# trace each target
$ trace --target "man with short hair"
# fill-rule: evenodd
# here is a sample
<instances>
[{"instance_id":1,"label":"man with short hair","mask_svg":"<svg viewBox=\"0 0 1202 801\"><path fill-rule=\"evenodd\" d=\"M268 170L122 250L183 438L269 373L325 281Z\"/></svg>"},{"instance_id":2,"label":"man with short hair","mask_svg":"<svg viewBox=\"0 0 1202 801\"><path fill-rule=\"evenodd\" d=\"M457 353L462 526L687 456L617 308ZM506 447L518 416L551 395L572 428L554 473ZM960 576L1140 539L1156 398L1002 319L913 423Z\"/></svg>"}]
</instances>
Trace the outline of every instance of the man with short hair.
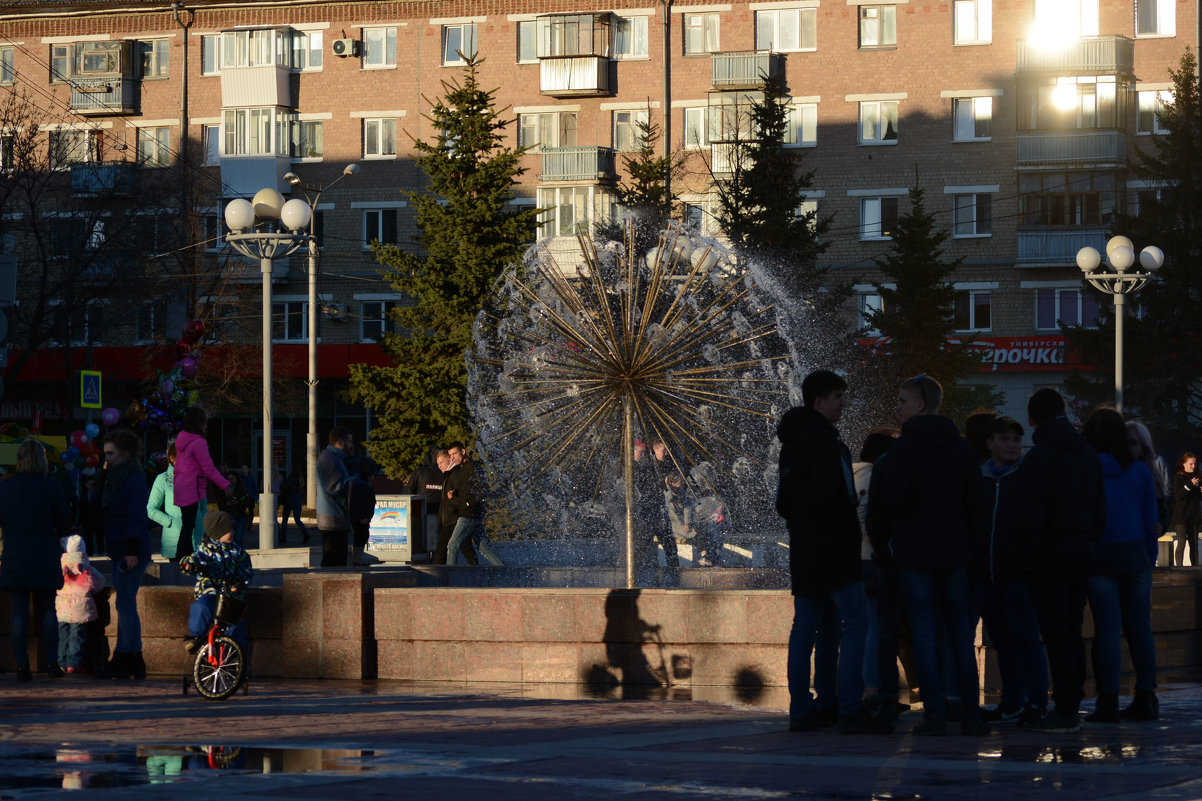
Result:
<instances>
[{"instance_id":1,"label":"man with short hair","mask_svg":"<svg viewBox=\"0 0 1202 801\"><path fill-rule=\"evenodd\" d=\"M352 432L344 426L335 426L330 431L327 448L320 454L317 463L318 486L316 511L318 527L322 537L322 555L321 566L348 566L349 537L351 529L347 505L351 479L350 460L354 455L354 438Z\"/></svg>"},{"instance_id":2,"label":"man with short hair","mask_svg":"<svg viewBox=\"0 0 1202 801\"><path fill-rule=\"evenodd\" d=\"M888 520L886 532L870 527L869 535L876 553L896 565L911 622L914 658L922 695L924 720L914 728L914 735L946 735L947 709L938 632L946 632L961 705L961 734L979 736L989 733L979 707L979 682L974 647L974 626L970 611L969 561L971 512L980 474L975 454L951 420L938 414L943 397L942 387L930 376L920 375L901 383L896 409L902 426L899 438L874 467L869 493L869 521Z\"/></svg>"},{"instance_id":3,"label":"man with short hair","mask_svg":"<svg viewBox=\"0 0 1202 801\"><path fill-rule=\"evenodd\" d=\"M810 373L802 382L803 406L791 409L782 417L777 434L781 442L779 483L775 507L786 521L790 538L790 566L794 604L794 617L789 640L787 672L790 695L790 731L813 731L823 724L810 693L810 658L818 638L842 639L835 686L829 686L831 677L820 671L816 683L820 702L837 693L837 729L847 734L891 732L893 721L871 717L863 706L863 658L869 623L868 603L860 571L860 531L850 454L835 427L845 408L846 380L826 369Z\"/></svg>"},{"instance_id":4,"label":"man with short hair","mask_svg":"<svg viewBox=\"0 0 1202 801\"><path fill-rule=\"evenodd\" d=\"M1095 546L1104 537L1106 513L1102 467L1096 453L1069 423L1063 398L1056 391L1046 387L1035 392L1028 401L1028 416L1034 428L1033 447L1024 458L1024 471L1029 471L1025 485L1024 503L1032 517L1031 526L1035 540L1026 578L1047 655L1054 707L1044 718L1026 724L1028 730L1050 733L1069 733L1081 730L1078 714L1084 691L1086 665L1082 629L1087 569Z\"/></svg>"},{"instance_id":5,"label":"man with short hair","mask_svg":"<svg viewBox=\"0 0 1202 801\"><path fill-rule=\"evenodd\" d=\"M504 562L496 552L486 534L483 522L486 505L484 478L473 461L467 458L463 443L455 442L447 449L454 465L444 481L444 504L449 504L447 520L454 520L454 526L447 548L447 564L454 565L462 544L469 539L482 557L495 566L503 566Z\"/></svg>"}]
</instances>

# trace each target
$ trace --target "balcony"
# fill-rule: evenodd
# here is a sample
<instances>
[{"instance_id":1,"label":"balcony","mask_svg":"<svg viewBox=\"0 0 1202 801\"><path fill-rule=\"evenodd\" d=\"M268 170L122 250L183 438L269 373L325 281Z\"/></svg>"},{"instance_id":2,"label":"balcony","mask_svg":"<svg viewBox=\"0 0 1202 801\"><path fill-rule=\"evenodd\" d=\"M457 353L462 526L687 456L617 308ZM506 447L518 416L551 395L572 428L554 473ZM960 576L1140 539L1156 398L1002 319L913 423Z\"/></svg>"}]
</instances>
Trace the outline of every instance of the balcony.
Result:
<instances>
[{"instance_id":1,"label":"balcony","mask_svg":"<svg viewBox=\"0 0 1202 801\"><path fill-rule=\"evenodd\" d=\"M1122 131L1072 131L1066 132L1021 133L1017 137L1017 165L1021 167L1121 164L1126 162L1126 137Z\"/></svg>"},{"instance_id":2,"label":"balcony","mask_svg":"<svg viewBox=\"0 0 1202 801\"><path fill-rule=\"evenodd\" d=\"M71 80L71 111L83 115L115 115L136 113L138 109L137 96L138 82L128 77L112 76L110 77L76 77Z\"/></svg>"},{"instance_id":3,"label":"balcony","mask_svg":"<svg viewBox=\"0 0 1202 801\"><path fill-rule=\"evenodd\" d=\"M716 53L711 56L712 79L712 89L717 90L740 89L762 89L765 78L783 77L785 66L785 56L779 53L759 52L737 52L733 53Z\"/></svg>"},{"instance_id":4,"label":"balcony","mask_svg":"<svg viewBox=\"0 0 1202 801\"><path fill-rule=\"evenodd\" d=\"M603 147L563 147L561 148L545 148L541 151L542 169L539 180L543 182L566 181L594 181L614 178L615 174L615 154L612 149Z\"/></svg>"},{"instance_id":5,"label":"balcony","mask_svg":"<svg viewBox=\"0 0 1202 801\"><path fill-rule=\"evenodd\" d=\"M1111 35L1081 39L1062 48L1052 49L1038 46L1028 41L1018 41L1016 72L1021 73L1042 72L1066 75L1085 74L1133 74L1134 41L1124 36Z\"/></svg>"},{"instance_id":6,"label":"balcony","mask_svg":"<svg viewBox=\"0 0 1202 801\"><path fill-rule=\"evenodd\" d=\"M555 97L597 96L610 94L609 81L609 58L595 55L582 55L578 56L540 58L540 85L542 93Z\"/></svg>"},{"instance_id":7,"label":"balcony","mask_svg":"<svg viewBox=\"0 0 1202 801\"><path fill-rule=\"evenodd\" d=\"M132 162L124 162L74 164L70 168L71 191L74 196L128 196L133 194L136 165Z\"/></svg>"},{"instance_id":8,"label":"balcony","mask_svg":"<svg viewBox=\"0 0 1202 801\"><path fill-rule=\"evenodd\" d=\"M291 188L282 178L292 169L292 161L290 157L269 155L239 156L226 155L221 158L220 167L223 192L230 197L243 197L250 198L263 187L274 187L287 194Z\"/></svg>"},{"instance_id":9,"label":"balcony","mask_svg":"<svg viewBox=\"0 0 1202 801\"><path fill-rule=\"evenodd\" d=\"M220 76L222 94L221 103L224 108L267 106L292 107L290 87L290 69L285 65L268 65L222 68Z\"/></svg>"},{"instance_id":10,"label":"balcony","mask_svg":"<svg viewBox=\"0 0 1202 801\"><path fill-rule=\"evenodd\" d=\"M748 153L747 143L733 142L724 142L711 144L711 155L710 170L712 175L716 177L727 177L733 174L737 166L744 172L752 166L753 162Z\"/></svg>"},{"instance_id":11,"label":"balcony","mask_svg":"<svg viewBox=\"0 0 1202 801\"><path fill-rule=\"evenodd\" d=\"M1104 252L1107 238L1107 230L1103 228L1078 228L1069 230L1037 230L1019 231L1017 235L1017 254L1016 261L1021 265L1031 266L1038 265L1053 265L1074 266L1077 252L1083 247L1091 246Z\"/></svg>"}]
</instances>

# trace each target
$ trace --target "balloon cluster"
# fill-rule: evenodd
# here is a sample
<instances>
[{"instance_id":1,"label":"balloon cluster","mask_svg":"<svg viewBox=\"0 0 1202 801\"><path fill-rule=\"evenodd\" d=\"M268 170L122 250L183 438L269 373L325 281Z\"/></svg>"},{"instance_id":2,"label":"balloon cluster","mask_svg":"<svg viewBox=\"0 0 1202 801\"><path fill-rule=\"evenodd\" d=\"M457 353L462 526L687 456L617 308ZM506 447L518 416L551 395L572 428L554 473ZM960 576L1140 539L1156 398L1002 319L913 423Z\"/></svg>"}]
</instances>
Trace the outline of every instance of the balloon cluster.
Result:
<instances>
[{"instance_id":1,"label":"balloon cluster","mask_svg":"<svg viewBox=\"0 0 1202 801\"><path fill-rule=\"evenodd\" d=\"M176 434L181 428L183 414L187 407L199 404L199 390L195 387L200 357L199 344L205 332L204 322L197 320L188 320L176 345L176 360L169 371L158 371L154 389L144 397L132 402L126 410L126 416L130 422L143 428L156 427L168 435Z\"/></svg>"},{"instance_id":2,"label":"balloon cluster","mask_svg":"<svg viewBox=\"0 0 1202 801\"><path fill-rule=\"evenodd\" d=\"M68 438L68 446L60 455L60 459L67 467L82 471L84 475L93 476L99 464L102 451L95 443L96 438L100 436L100 427L94 423L88 423L83 430L77 430L71 433Z\"/></svg>"}]
</instances>

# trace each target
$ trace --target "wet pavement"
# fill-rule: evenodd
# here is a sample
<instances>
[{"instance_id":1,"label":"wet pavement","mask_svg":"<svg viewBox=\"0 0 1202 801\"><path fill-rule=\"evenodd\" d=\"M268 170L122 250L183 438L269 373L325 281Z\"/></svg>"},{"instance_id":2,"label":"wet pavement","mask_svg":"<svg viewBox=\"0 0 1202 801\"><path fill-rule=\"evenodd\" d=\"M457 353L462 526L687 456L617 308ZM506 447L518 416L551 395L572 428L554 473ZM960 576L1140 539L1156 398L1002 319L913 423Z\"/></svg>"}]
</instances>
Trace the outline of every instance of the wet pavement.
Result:
<instances>
[{"instance_id":1,"label":"wet pavement","mask_svg":"<svg viewBox=\"0 0 1202 801\"><path fill-rule=\"evenodd\" d=\"M1079 735L1038 735L1002 725L989 737L842 736L830 730L794 735L785 731L783 692L703 688L627 692L570 685L469 685L320 681L264 681L251 684L251 692L217 704L182 692L180 678L158 678L139 683L101 682L82 677L18 684L12 674L0 675L0 799L36 798L69 789L84 797L339 799L411 798L564 801L599 798L758 799L781 798L892 801L904 799L1019 799L1054 794L1059 799L1202 799L1202 685L1169 683L1160 689L1162 720L1152 724L1087 725ZM904 715L898 732L907 732L920 716Z\"/></svg>"}]
</instances>

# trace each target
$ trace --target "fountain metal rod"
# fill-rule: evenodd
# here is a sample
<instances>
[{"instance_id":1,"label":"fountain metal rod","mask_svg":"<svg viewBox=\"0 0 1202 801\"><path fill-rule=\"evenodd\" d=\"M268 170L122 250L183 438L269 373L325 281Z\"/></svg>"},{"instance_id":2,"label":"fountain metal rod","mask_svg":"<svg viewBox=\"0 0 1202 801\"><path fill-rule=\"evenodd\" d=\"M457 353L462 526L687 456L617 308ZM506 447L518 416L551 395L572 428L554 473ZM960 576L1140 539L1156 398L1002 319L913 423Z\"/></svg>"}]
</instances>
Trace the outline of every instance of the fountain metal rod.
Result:
<instances>
[{"instance_id":1,"label":"fountain metal rod","mask_svg":"<svg viewBox=\"0 0 1202 801\"><path fill-rule=\"evenodd\" d=\"M634 509L634 472L633 449L633 409L630 394L624 394L623 399L624 416L623 427L623 460L625 491L625 541L626 563L626 589L636 588L635 569Z\"/></svg>"}]
</instances>

